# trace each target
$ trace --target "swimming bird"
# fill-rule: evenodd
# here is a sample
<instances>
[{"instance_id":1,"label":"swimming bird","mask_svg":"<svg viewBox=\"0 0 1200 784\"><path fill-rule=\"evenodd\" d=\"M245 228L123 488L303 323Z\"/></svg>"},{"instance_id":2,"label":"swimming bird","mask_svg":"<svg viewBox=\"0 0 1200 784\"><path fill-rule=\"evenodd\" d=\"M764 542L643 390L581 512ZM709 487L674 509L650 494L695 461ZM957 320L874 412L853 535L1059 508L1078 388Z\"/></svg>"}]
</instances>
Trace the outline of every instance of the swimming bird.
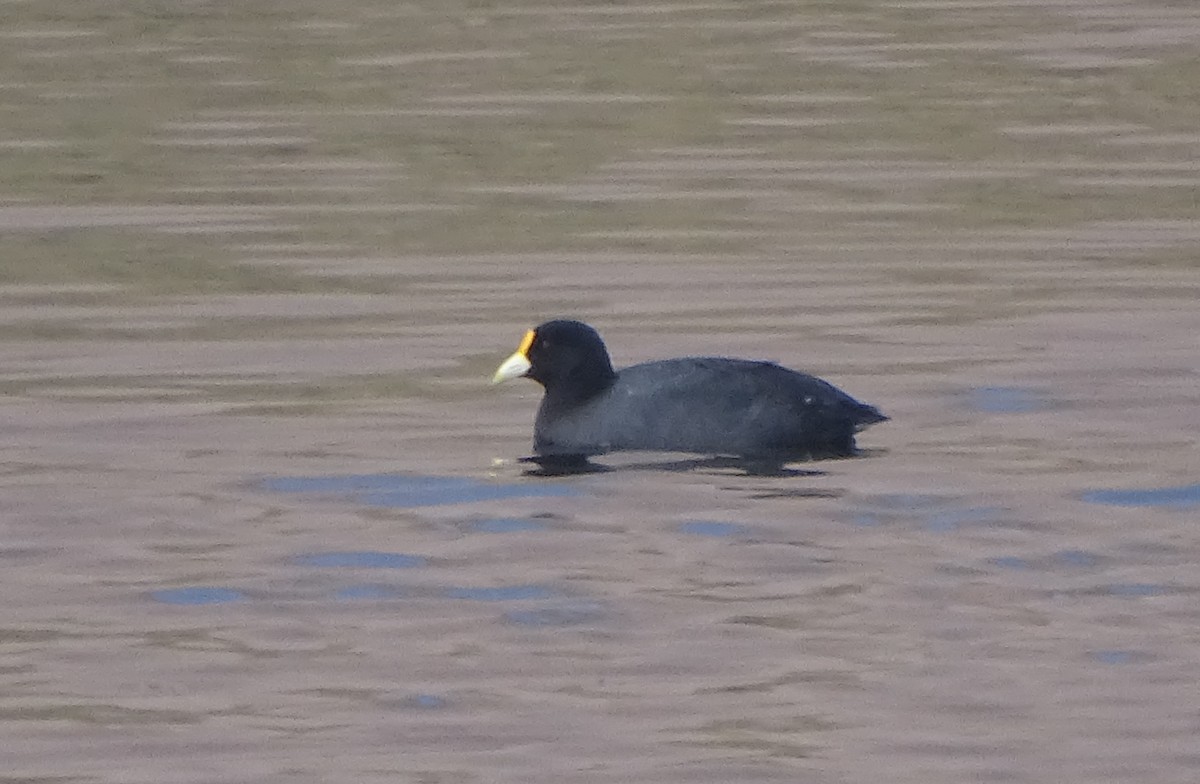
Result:
<instances>
[{"instance_id":1,"label":"swimming bird","mask_svg":"<svg viewBox=\"0 0 1200 784\"><path fill-rule=\"evenodd\" d=\"M876 408L861 402L822 379L766 361L715 357L687 357L654 361L615 370L603 340L594 328L576 320L551 320L527 332L516 351L501 364L493 376L493 384L524 376L545 387L534 428L534 462L563 465L584 464L589 457L620 451L678 452L735 458L757 466L779 466L790 461L852 456L856 453L855 434L867 426L889 419Z\"/></svg>"}]
</instances>

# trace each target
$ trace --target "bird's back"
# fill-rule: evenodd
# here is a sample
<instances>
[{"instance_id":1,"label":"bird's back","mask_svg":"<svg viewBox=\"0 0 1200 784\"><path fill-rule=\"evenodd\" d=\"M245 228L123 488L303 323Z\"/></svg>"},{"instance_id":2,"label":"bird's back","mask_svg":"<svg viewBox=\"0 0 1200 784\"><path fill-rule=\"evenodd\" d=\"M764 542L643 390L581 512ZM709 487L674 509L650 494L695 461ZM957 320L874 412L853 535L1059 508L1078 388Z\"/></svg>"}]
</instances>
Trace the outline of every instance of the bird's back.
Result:
<instances>
[{"instance_id":1,"label":"bird's back","mask_svg":"<svg viewBox=\"0 0 1200 784\"><path fill-rule=\"evenodd\" d=\"M850 455L854 450L853 435L858 429L887 418L821 379L767 362L722 358L692 357L639 364L619 371L611 386L586 401L567 404L548 395L543 401L535 431L535 449L541 454L596 454L626 450L669 451L748 457L821 457Z\"/></svg>"}]
</instances>

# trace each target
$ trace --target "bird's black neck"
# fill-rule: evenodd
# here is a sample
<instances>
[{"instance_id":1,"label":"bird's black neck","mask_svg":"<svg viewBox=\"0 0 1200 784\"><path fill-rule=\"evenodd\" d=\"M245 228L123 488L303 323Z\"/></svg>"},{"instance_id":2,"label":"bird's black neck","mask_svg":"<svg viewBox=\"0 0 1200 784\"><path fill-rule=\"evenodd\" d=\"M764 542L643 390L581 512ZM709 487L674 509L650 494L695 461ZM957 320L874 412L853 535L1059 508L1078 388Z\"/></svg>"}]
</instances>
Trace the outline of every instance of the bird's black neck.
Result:
<instances>
[{"instance_id":1,"label":"bird's black neck","mask_svg":"<svg viewBox=\"0 0 1200 784\"><path fill-rule=\"evenodd\" d=\"M554 400L554 405L571 404L578 404L604 392L611 387L617 377L609 361L601 363L588 363L579 365L572 369L569 374L546 389L547 400Z\"/></svg>"}]
</instances>

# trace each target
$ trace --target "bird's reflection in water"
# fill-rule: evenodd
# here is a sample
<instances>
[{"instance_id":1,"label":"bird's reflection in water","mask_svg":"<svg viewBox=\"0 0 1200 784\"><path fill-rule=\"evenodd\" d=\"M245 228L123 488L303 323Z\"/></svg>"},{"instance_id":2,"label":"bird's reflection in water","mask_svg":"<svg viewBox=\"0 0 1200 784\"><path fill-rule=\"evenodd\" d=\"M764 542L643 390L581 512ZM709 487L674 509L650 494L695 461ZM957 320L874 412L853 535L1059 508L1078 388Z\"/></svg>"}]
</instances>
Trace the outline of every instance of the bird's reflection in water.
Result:
<instances>
[{"instance_id":1,"label":"bird's reflection in water","mask_svg":"<svg viewBox=\"0 0 1200 784\"><path fill-rule=\"evenodd\" d=\"M631 462L613 466L596 463L581 455L537 455L520 458L518 462L531 467L522 472L525 476L538 477L558 477L621 471L658 471L678 473L711 471L718 472L739 471L747 476L764 477L817 477L829 475L825 470L791 468L777 461L763 460L724 456Z\"/></svg>"}]
</instances>

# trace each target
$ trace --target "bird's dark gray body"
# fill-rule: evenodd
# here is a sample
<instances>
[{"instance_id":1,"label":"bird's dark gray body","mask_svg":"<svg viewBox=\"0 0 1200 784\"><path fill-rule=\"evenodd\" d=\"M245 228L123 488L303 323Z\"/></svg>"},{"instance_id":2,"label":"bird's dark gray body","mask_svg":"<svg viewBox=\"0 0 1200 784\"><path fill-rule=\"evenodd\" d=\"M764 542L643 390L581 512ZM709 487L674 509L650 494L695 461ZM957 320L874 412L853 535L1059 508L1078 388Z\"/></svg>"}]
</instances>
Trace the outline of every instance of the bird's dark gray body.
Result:
<instances>
[{"instance_id":1,"label":"bird's dark gray body","mask_svg":"<svg viewBox=\"0 0 1200 784\"><path fill-rule=\"evenodd\" d=\"M549 386L540 406L535 427L535 453L545 456L590 456L619 451L663 451L739 457L757 460L789 460L847 456L855 453L854 434L867 425L887 419L877 409L860 402L821 379L767 362L728 358L690 357L645 363L619 370L604 387L581 396L576 389Z\"/></svg>"}]
</instances>

